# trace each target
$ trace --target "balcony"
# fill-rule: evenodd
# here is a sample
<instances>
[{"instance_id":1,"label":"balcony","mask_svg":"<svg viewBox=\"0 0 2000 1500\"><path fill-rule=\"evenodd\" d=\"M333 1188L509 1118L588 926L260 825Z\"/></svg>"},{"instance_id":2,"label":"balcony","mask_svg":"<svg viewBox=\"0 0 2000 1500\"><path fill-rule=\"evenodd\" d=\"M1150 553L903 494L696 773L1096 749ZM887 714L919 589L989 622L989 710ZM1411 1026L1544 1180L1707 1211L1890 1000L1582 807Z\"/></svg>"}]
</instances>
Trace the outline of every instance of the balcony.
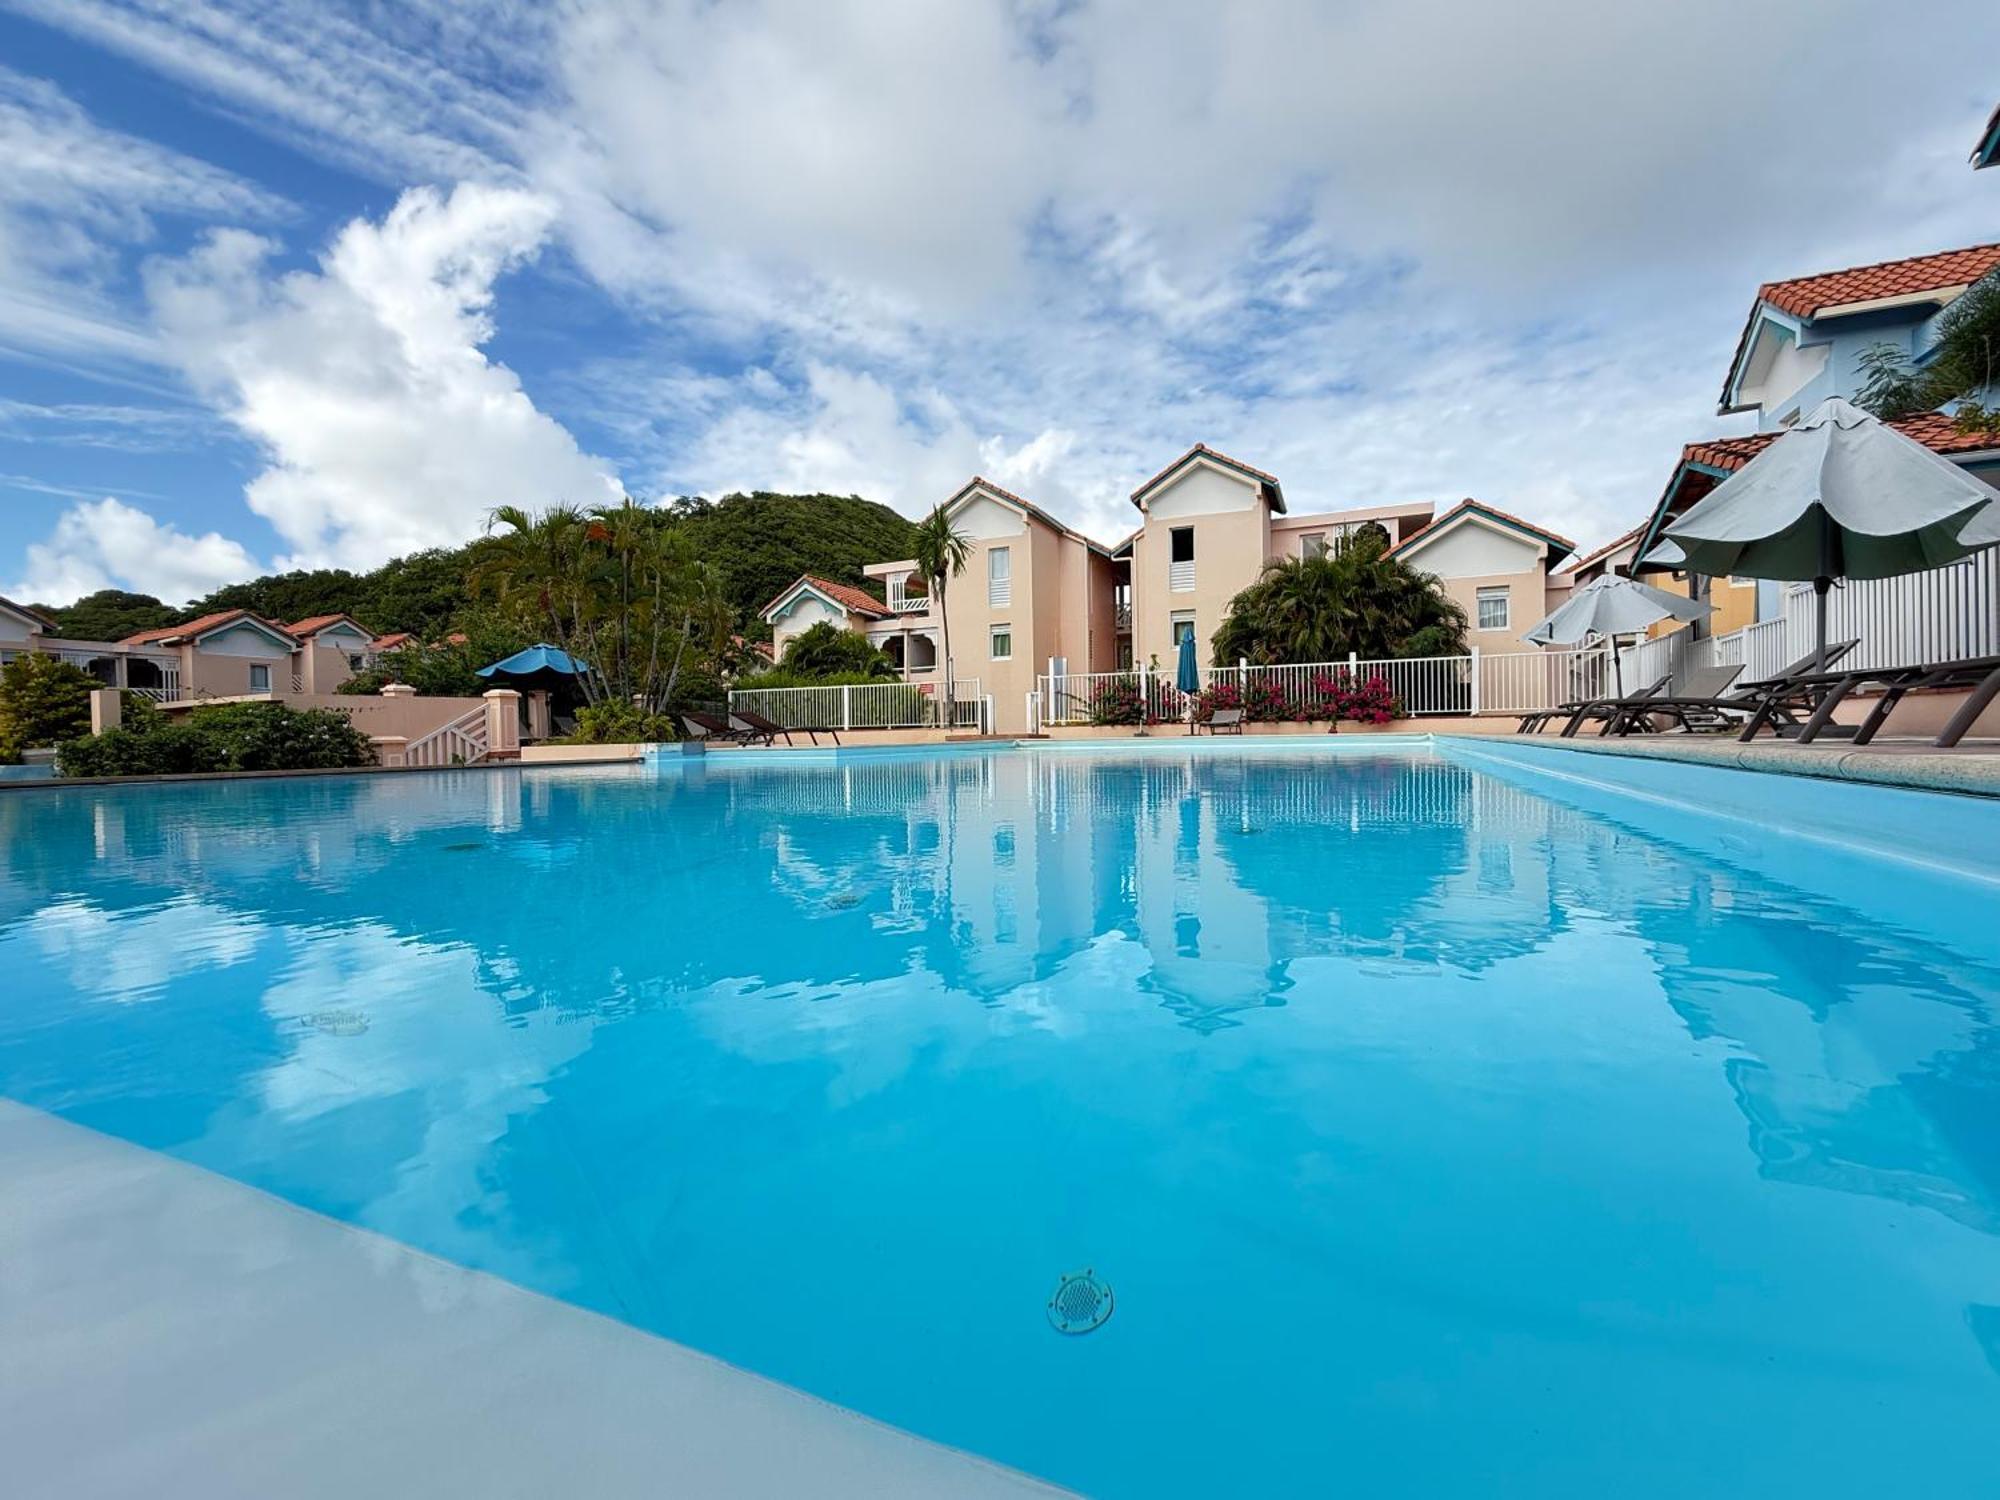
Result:
<instances>
[{"instance_id":1,"label":"balcony","mask_svg":"<svg viewBox=\"0 0 2000 1500\"><path fill-rule=\"evenodd\" d=\"M1114 628L1117 632L1131 633L1133 612L1130 602L1119 602L1114 605Z\"/></svg>"}]
</instances>

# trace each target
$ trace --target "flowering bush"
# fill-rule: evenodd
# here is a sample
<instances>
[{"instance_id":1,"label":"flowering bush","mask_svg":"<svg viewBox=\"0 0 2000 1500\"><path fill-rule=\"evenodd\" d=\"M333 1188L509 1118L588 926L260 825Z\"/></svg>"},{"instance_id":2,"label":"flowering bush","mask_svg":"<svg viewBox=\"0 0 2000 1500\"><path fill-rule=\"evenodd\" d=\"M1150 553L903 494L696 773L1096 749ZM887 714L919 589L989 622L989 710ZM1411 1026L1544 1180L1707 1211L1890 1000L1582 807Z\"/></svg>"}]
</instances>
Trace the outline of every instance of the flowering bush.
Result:
<instances>
[{"instance_id":1,"label":"flowering bush","mask_svg":"<svg viewBox=\"0 0 2000 1500\"><path fill-rule=\"evenodd\" d=\"M1124 725L1136 726L1146 723L1146 705L1136 677L1121 677L1096 685L1090 700L1090 722L1095 725L1119 726Z\"/></svg>"},{"instance_id":2,"label":"flowering bush","mask_svg":"<svg viewBox=\"0 0 2000 1500\"><path fill-rule=\"evenodd\" d=\"M1195 699L1195 719L1209 723L1217 710L1240 709L1249 722L1331 722L1343 719L1366 724L1384 724L1395 718L1400 707L1387 681L1376 674L1357 684L1348 672L1316 673L1305 687L1292 692L1279 680L1261 675L1244 682L1234 678L1219 679Z\"/></svg>"}]
</instances>

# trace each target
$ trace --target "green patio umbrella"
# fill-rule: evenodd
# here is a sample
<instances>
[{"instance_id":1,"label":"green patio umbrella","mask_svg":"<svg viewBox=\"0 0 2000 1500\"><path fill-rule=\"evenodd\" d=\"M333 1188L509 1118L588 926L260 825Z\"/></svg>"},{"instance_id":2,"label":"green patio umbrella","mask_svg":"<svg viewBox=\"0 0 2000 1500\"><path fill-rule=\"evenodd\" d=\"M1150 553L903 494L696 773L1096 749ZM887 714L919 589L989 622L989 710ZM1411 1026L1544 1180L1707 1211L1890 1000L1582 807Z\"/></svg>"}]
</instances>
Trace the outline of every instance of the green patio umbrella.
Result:
<instances>
[{"instance_id":1,"label":"green patio umbrella","mask_svg":"<svg viewBox=\"0 0 2000 1500\"><path fill-rule=\"evenodd\" d=\"M2000 492L1948 460L1839 397L1827 400L1668 527L1643 562L1716 576L1813 582L1816 591L1817 645L1822 662L1826 646L1828 593L1835 578L1882 579L1939 568L2000 540Z\"/></svg>"},{"instance_id":2,"label":"green patio umbrella","mask_svg":"<svg viewBox=\"0 0 2000 1500\"><path fill-rule=\"evenodd\" d=\"M1181 639L1179 646L1176 679L1177 690L1188 700L1188 734L1193 735L1195 707L1192 699L1200 692L1201 687L1194 636L1192 630Z\"/></svg>"}]
</instances>

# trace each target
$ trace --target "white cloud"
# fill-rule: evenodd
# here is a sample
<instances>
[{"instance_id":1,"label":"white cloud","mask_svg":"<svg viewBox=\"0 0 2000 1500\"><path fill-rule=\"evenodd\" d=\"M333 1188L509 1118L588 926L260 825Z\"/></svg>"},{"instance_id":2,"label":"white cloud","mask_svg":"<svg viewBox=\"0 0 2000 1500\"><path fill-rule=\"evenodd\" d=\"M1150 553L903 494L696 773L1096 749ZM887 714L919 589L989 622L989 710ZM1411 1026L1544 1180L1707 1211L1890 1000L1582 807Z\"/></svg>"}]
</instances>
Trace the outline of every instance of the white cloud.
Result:
<instances>
[{"instance_id":1,"label":"white cloud","mask_svg":"<svg viewBox=\"0 0 2000 1500\"><path fill-rule=\"evenodd\" d=\"M1607 8L1583 0L966 0L949 6L885 6L872 0L597 0L558 7L415 0L358 23L308 0L19 0L37 15L183 81L288 142L381 180L472 180L522 187L553 221L514 220L510 247L548 235L638 314L626 366L651 361L648 374L603 400L624 449L671 488L857 488L914 512L980 467L1026 491L1102 536L1128 524L1124 493L1196 438L1280 472L1296 505L1479 494L1592 540L1627 526L1653 497L1682 440L1715 431L1721 368L1756 282L1777 276L1990 238L2000 176L1964 170L1964 151L1990 103L2000 13L1976 0L1944 0L1925 15L1922 89L1883 87L1881 61L1908 53L1908 16L1859 1L1744 7L1731 0ZM298 372L306 353L259 350L203 385L273 452L273 470L252 490L306 558L463 530L471 511L447 501L434 528L396 476L414 447L388 419L408 387L336 313L328 362L354 361L355 379ZM306 345L323 326L306 314L370 301L378 278L330 262L304 283L265 287L259 254L224 242L210 250L194 281L231 287L204 328ZM337 532L335 505L363 507L383 483L397 497L349 536ZM444 333L423 367L455 371L481 332ZM391 246L386 258L421 263L425 247ZM490 278L463 311L486 316ZM358 446L388 433L382 465Z\"/></svg>"},{"instance_id":2,"label":"white cloud","mask_svg":"<svg viewBox=\"0 0 2000 1500\"><path fill-rule=\"evenodd\" d=\"M285 201L221 169L148 141L100 126L52 83L0 67L0 238L0 344L39 353L82 354L142 360L153 352L148 334L122 311L111 291L121 265L121 247L151 239L156 217L260 222L286 213Z\"/></svg>"},{"instance_id":3,"label":"white cloud","mask_svg":"<svg viewBox=\"0 0 2000 1500\"><path fill-rule=\"evenodd\" d=\"M174 604L198 597L225 583L241 580L261 571L257 561L239 544L212 531L193 537L122 501L109 497L72 506L62 513L48 539L27 546L23 578L5 589L7 596L60 606L99 589L117 587L148 593Z\"/></svg>"},{"instance_id":4,"label":"white cloud","mask_svg":"<svg viewBox=\"0 0 2000 1500\"><path fill-rule=\"evenodd\" d=\"M272 244L243 232L217 232L190 256L150 267L147 290L167 347L203 393L264 450L270 464L246 489L250 507L271 522L290 548L278 566L370 566L412 549L463 542L495 505L599 502L619 493L605 463L584 455L566 430L535 407L512 370L485 357L496 279L534 253L547 233L553 207L533 193L467 184L446 197L427 189L411 189L379 224L359 219L344 228L315 270L273 276L266 263Z\"/></svg>"}]
</instances>

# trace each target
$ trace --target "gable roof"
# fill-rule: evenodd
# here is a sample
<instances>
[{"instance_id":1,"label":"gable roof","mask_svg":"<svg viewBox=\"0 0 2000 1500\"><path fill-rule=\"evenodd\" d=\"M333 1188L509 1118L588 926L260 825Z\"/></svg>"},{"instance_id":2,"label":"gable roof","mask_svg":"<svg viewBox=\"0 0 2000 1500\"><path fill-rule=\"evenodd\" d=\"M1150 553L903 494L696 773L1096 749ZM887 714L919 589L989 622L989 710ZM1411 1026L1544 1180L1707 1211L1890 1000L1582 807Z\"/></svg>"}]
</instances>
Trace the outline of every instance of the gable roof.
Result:
<instances>
[{"instance_id":1,"label":"gable roof","mask_svg":"<svg viewBox=\"0 0 2000 1500\"><path fill-rule=\"evenodd\" d=\"M1727 371L1719 408L1724 414L1745 408L1731 405L1732 389L1750 347L1762 307L1768 306L1793 317L1809 321L1836 309L1929 293L1954 293L2000 267L2000 242L1764 283L1758 290Z\"/></svg>"},{"instance_id":2,"label":"gable roof","mask_svg":"<svg viewBox=\"0 0 2000 1500\"><path fill-rule=\"evenodd\" d=\"M38 624L52 631L59 628L58 622L42 612L33 608L15 603L0 595L0 608Z\"/></svg>"},{"instance_id":3,"label":"gable roof","mask_svg":"<svg viewBox=\"0 0 2000 1500\"><path fill-rule=\"evenodd\" d=\"M1143 510L1146 496L1172 479L1189 463L1203 459L1233 471L1259 485L1272 509L1282 514L1286 509L1280 483L1274 476L1201 443L1197 443L1131 493L1131 502Z\"/></svg>"},{"instance_id":4,"label":"gable roof","mask_svg":"<svg viewBox=\"0 0 2000 1500\"><path fill-rule=\"evenodd\" d=\"M1063 535L1080 541L1096 551L1107 552L1102 545L1058 519L1041 507L1021 496L998 485L982 476L975 475L942 503L947 509L956 506L976 490L982 490L1006 503L1016 507Z\"/></svg>"},{"instance_id":5,"label":"gable roof","mask_svg":"<svg viewBox=\"0 0 2000 1500\"><path fill-rule=\"evenodd\" d=\"M1390 549L1390 555L1406 555L1417 550L1449 529L1455 529L1463 520L1477 518L1525 533L1549 547L1548 565L1552 566L1575 549L1575 543L1562 535L1479 501L1467 497L1422 529L1405 538Z\"/></svg>"},{"instance_id":6,"label":"gable roof","mask_svg":"<svg viewBox=\"0 0 2000 1500\"><path fill-rule=\"evenodd\" d=\"M286 628L243 608L217 612L175 625L139 632L123 638L118 644L127 645L169 644L187 640L197 640L224 627L240 623L247 623L293 645L299 644Z\"/></svg>"},{"instance_id":7,"label":"gable roof","mask_svg":"<svg viewBox=\"0 0 2000 1500\"><path fill-rule=\"evenodd\" d=\"M388 651L397 649L411 642L415 638L412 632L391 632L375 638L370 643L371 649L378 651Z\"/></svg>"},{"instance_id":8,"label":"gable roof","mask_svg":"<svg viewBox=\"0 0 2000 1500\"><path fill-rule=\"evenodd\" d=\"M851 612L871 618L888 618L892 613L881 600L861 589L814 575L803 574L775 596L759 613L767 618L776 608L802 589L811 591Z\"/></svg>"},{"instance_id":9,"label":"gable roof","mask_svg":"<svg viewBox=\"0 0 2000 1500\"><path fill-rule=\"evenodd\" d=\"M2000 105L1996 107L1970 157L1972 166L1975 170L1995 165L2000 162Z\"/></svg>"},{"instance_id":10,"label":"gable roof","mask_svg":"<svg viewBox=\"0 0 2000 1500\"><path fill-rule=\"evenodd\" d=\"M363 626L350 615L342 612L314 616L287 624L283 628L295 637L306 639L338 624L344 623L360 634L373 640L373 633Z\"/></svg>"},{"instance_id":11,"label":"gable roof","mask_svg":"<svg viewBox=\"0 0 2000 1500\"><path fill-rule=\"evenodd\" d=\"M1730 474L1746 465L1785 432L1773 431L1728 438L1707 439L1686 444L1671 477L1643 526L1639 557L1651 550L1667 520L1691 507ZM1984 432L1960 432L1952 412L1928 412L1890 420L1885 424L1947 458L1999 450L2000 443ZM1656 565L1646 571L1660 571Z\"/></svg>"}]
</instances>

